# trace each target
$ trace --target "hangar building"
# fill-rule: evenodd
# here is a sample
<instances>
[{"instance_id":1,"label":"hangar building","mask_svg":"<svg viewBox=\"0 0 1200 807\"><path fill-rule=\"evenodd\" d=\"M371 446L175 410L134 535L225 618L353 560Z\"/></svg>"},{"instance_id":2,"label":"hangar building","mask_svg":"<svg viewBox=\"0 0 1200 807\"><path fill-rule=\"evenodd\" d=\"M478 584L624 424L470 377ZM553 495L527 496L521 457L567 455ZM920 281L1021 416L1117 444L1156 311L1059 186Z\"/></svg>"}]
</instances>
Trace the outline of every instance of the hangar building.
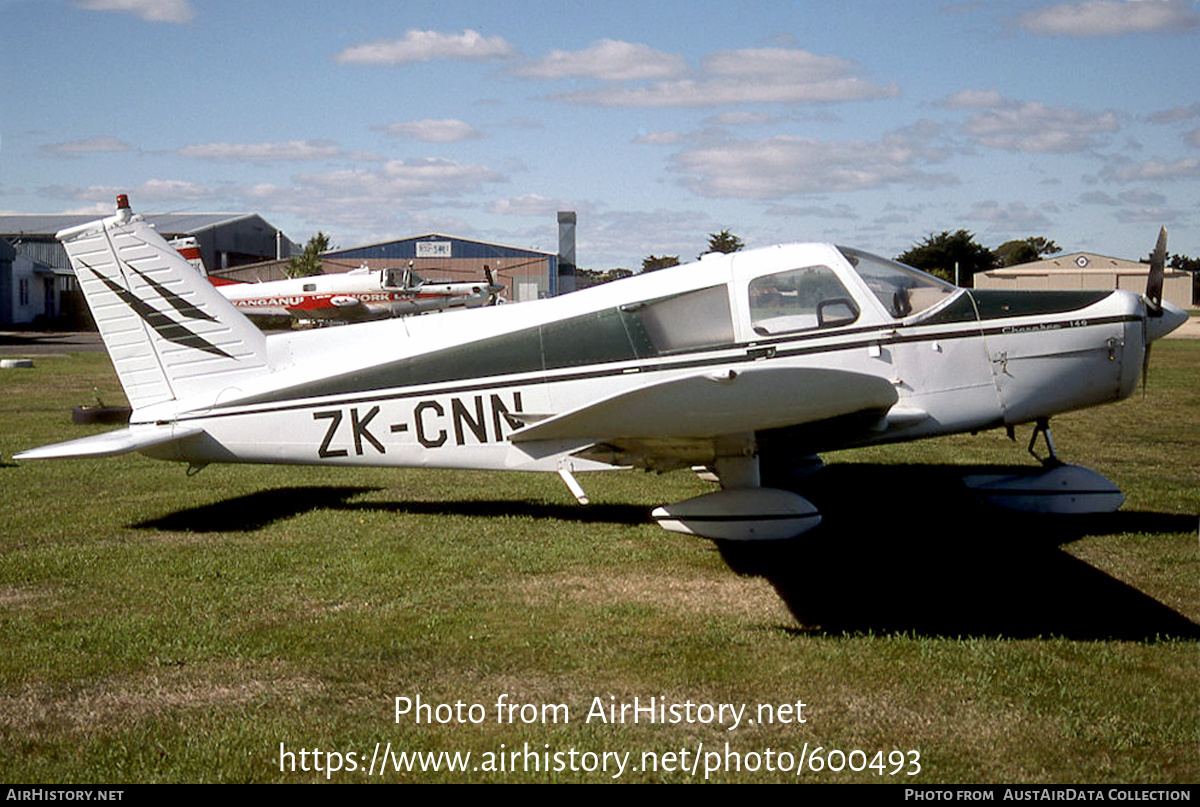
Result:
<instances>
[{"instance_id":1,"label":"hangar building","mask_svg":"<svg viewBox=\"0 0 1200 807\"><path fill-rule=\"evenodd\" d=\"M65 251L54 236L58 231L90 222L98 217L94 214L74 215L0 215L0 325L31 323L40 318L53 319L72 312L74 280ZM268 258L288 257L300 250L278 230L256 214L144 214L167 240L189 236L195 238L205 264L210 270L231 267Z\"/></svg>"},{"instance_id":2,"label":"hangar building","mask_svg":"<svg viewBox=\"0 0 1200 807\"><path fill-rule=\"evenodd\" d=\"M327 263L341 264L348 269L363 265L373 269L412 265L413 269L429 280L472 281L485 279L484 266L490 267L498 283L505 286L504 297L513 302L532 300L558 294L558 256L553 253L526 249L438 234L428 234L410 238L351 249L328 252L324 257Z\"/></svg>"},{"instance_id":3,"label":"hangar building","mask_svg":"<svg viewBox=\"0 0 1200 807\"><path fill-rule=\"evenodd\" d=\"M572 211L558 211L559 252L554 253L437 233L431 233L351 248L330 250L322 255L322 269L325 274L342 273L365 266L370 269L410 267L429 281L469 282L485 280L484 266L491 270L497 282L506 287L501 295L511 303L558 295L575 290L575 248L576 214ZM284 279L287 265L286 261L269 261L215 273L229 279L250 282L263 282Z\"/></svg>"},{"instance_id":4,"label":"hangar building","mask_svg":"<svg viewBox=\"0 0 1200 807\"><path fill-rule=\"evenodd\" d=\"M1086 252L1071 252L1040 260L974 274L974 286L981 289L1038 290L1100 290L1123 289L1141 294L1145 291L1149 269L1148 264ZM1192 307L1192 279L1189 273L1166 268L1164 282L1164 299L1185 308Z\"/></svg>"},{"instance_id":5,"label":"hangar building","mask_svg":"<svg viewBox=\"0 0 1200 807\"><path fill-rule=\"evenodd\" d=\"M73 314L75 303L71 293L74 288L74 274L68 269L55 268L35 260L15 247L6 238L0 238L0 326L54 321Z\"/></svg>"},{"instance_id":6,"label":"hangar building","mask_svg":"<svg viewBox=\"0 0 1200 807\"><path fill-rule=\"evenodd\" d=\"M502 296L512 303L559 295L575 290L575 238L576 214L572 211L560 211L558 215L559 233L559 250L554 253L436 233L427 234L352 248L329 250L322 255L322 269L325 274L344 273L364 266L370 269L393 268L411 268L429 281L470 282L485 280L484 267L490 269L497 282L505 287ZM287 261L268 261L231 270L212 272L228 279L246 282L266 282L286 278Z\"/></svg>"}]
</instances>

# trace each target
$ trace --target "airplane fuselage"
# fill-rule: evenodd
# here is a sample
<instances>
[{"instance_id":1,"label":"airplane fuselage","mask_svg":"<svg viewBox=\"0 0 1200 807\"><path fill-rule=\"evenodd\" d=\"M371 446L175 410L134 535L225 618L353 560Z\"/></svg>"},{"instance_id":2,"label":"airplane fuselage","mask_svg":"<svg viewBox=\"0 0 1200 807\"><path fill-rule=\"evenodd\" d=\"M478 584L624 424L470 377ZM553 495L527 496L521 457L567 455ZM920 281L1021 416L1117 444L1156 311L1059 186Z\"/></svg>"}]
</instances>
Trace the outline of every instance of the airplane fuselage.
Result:
<instances>
[{"instance_id":1,"label":"airplane fuselage","mask_svg":"<svg viewBox=\"0 0 1200 807\"><path fill-rule=\"evenodd\" d=\"M1125 291L1013 292L964 290L892 261L830 244L792 244L723 255L547 300L306 332L264 335L120 199L116 216L59 233L133 410L129 428L26 451L18 459L106 456L134 451L200 466L214 462L366 465L558 472L579 501L587 499L573 472L624 467L661 471L702 466L718 478L723 489L655 509L651 516L667 529L718 539L768 539L794 537L821 522L814 504L787 488L791 471L819 451L1036 422L1051 452L1042 475L1029 481L979 477L975 484L993 500L1057 512L1112 511L1124 500L1117 488L1094 472L1057 462L1047 429L1050 415L1121 399L1134 391L1148 344L1178 326L1187 315L1159 298L1166 234L1161 235L1146 298Z\"/></svg>"},{"instance_id":2,"label":"airplane fuselage","mask_svg":"<svg viewBox=\"0 0 1200 807\"><path fill-rule=\"evenodd\" d=\"M411 283L390 282L390 276L401 274L403 270L378 270L358 269L350 272L259 283L223 283L217 287L220 293L248 317L292 317L304 320L331 321L360 321L402 316L459 307L479 307L488 303L490 290L487 282L430 282L410 271L402 274L413 279Z\"/></svg>"},{"instance_id":3,"label":"airplane fuselage","mask_svg":"<svg viewBox=\"0 0 1200 807\"><path fill-rule=\"evenodd\" d=\"M994 428L1119 399L1134 390L1142 362L1144 307L1140 297L1127 292L1027 293L948 291L925 310L898 319L867 289L841 252L829 245L793 245L705 259L689 267L629 279L551 300L416 319L363 324L351 332L278 334L268 338L271 373L194 401L173 401L139 411L135 421L202 424L205 436L154 450L154 454L197 463L223 461L549 470L594 440L612 441L622 435L573 435L533 446L511 439L522 428L597 400L701 373L733 377L710 382L735 386L746 371L761 368L827 369L880 380L895 393L838 415L849 421L844 429L791 429L786 413L753 418L754 432L801 452ZM832 269L857 314L852 322L768 335L755 331L748 299L750 283L790 266ZM691 295L712 297L658 317L662 330L696 330L695 316L729 317L702 325L713 332L691 345L669 333L656 344L638 310ZM693 438L697 463L718 450L701 427L691 436L684 432L666 436L682 445ZM697 421L682 398L670 403L673 420ZM576 457L570 461L575 471L612 466ZM640 464L629 456L616 464Z\"/></svg>"}]
</instances>

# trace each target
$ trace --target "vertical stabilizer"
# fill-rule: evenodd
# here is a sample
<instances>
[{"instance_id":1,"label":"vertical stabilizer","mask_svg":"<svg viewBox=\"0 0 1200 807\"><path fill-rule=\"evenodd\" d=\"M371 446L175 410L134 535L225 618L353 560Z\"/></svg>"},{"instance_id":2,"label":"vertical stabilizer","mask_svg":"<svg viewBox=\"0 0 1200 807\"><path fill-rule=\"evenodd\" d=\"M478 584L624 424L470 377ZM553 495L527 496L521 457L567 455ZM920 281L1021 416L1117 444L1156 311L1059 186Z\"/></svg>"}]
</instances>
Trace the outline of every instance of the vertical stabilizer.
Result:
<instances>
[{"instance_id":1,"label":"vertical stabilizer","mask_svg":"<svg viewBox=\"0 0 1200 807\"><path fill-rule=\"evenodd\" d=\"M223 391L239 386L239 380L262 373L267 368L265 336L184 259L152 226L130 210L126 197L120 196L117 215L59 232L57 238L63 243L88 304L132 407L136 410L150 405L197 396L215 398Z\"/></svg>"}]
</instances>

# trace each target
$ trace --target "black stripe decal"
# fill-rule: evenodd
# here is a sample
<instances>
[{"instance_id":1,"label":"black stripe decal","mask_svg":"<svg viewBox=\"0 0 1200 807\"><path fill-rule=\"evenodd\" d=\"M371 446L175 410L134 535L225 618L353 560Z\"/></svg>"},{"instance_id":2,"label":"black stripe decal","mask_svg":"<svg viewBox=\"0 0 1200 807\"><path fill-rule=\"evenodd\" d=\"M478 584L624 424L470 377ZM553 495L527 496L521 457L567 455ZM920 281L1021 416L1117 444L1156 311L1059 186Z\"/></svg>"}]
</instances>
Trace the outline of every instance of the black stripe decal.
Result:
<instances>
[{"instance_id":1,"label":"black stripe decal","mask_svg":"<svg viewBox=\"0 0 1200 807\"><path fill-rule=\"evenodd\" d=\"M342 397L318 400L319 396L313 396L303 403L298 399L280 401L274 406L230 412L207 411L203 414L193 416L181 415L180 420L281 412L320 406L344 406L434 395L450 395L509 386L588 380L637 372L658 372L746 363L751 360L745 352L763 342L756 342L749 345L734 346L738 353L730 356L697 358L680 361L617 367L596 365L596 369L546 374L517 378L518 374L489 376L486 381L474 380L469 382L442 386L427 385L416 391L394 389L390 391L365 390ZM982 337L1004 333L1012 326L979 327L977 323L970 329L909 335L899 335L891 325L875 326L875 336L850 342L804 346L789 350L779 350L772 356L760 360L766 360L859 349L870 346ZM1141 317L1114 315L1088 319L1085 326L1071 325L1072 319L1043 324L1046 328L1081 327L1141 321ZM831 334L805 335L794 337L791 342L810 342L816 339L829 339ZM254 406L232 401L226 404L218 404L214 409ZM729 352L731 348L720 348L719 352ZM709 348L706 353L716 352Z\"/></svg>"},{"instance_id":2,"label":"black stripe decal","mask_svg":"<svg viewBox=\"0 0 1200 807\"><path fill-rule=\"evenodd\" d=\"M122 261L123 264L147 283L178 312L189 319L200 319L212 322L217 322L216 318L208 314L140 271L127 262Z\"/></svg>"},{"instance_id":3,"label":"black stripe decal","mask_svg":"<svg viewBox=\"0 0 1200 807\"><path fill-rule=\"evenodd\" d=\"M85 266L157 333L165 340L178 344L230 359L234 357L159 311L90 266L81 261Z\"/></svg>"}]
</instances>

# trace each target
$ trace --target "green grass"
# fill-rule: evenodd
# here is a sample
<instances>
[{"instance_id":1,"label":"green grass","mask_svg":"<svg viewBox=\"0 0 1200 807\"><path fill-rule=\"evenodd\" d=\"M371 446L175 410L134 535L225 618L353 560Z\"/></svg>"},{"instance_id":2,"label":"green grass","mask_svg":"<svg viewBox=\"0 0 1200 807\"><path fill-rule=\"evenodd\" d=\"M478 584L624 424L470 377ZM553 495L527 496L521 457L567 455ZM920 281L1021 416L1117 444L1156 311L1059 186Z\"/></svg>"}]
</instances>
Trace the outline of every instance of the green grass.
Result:
<instances>
[{"instance_id":1,"label":"green grass","mask_svg":"<svg viewBox=\"0 0 1200 807\"><path fill-rule=\"evenodd\" d=\"M1024 449L997 432L835 454L815 492L828 516L820 529L784 546L733 548L663 532L648 522L648 508L709 489L690 474L611 473L581 478L595 505L580 508L555 476L407 470L215 466L189 478L181 466L130 456L98 461L7 462L0 470L0 777L8 781L65 782L311 781L324 774L280 771L278 748L356 752L365 766L377 742L404 750L489 752L514 749L633 753L680 750L800 753L803 748L920 751L921 774L723 772L717 781L1194 782L1200 779L1197 516L1200 487L1200 341L1172 340L1156 344L1148 397L1054 419L1059 454L1108 474L1129 497L1120 514L1092 520L1021 519L983 514L956 496L945 478L950 463L1025 463ZM104 430L70 425L70 405L121 398L111 367L101 354L39 359L36 368L0 374L0 449L6 459L17 450ZM804 704L804 724L721 726L585 723L588 707L637 697L696 703ZM394 698L420 696L424 701L484 705L488 717L481 725L396 723ZM567 770L547 773L389 773L382 781L608 781L610 774ZM517 704L566 704L570 723L497 724L493 705L502 693ZM626 771L621 781L691 781L685 772ZM368 781L362 772L342 772L333 781Z\"/></svg>"}]
</instances>

